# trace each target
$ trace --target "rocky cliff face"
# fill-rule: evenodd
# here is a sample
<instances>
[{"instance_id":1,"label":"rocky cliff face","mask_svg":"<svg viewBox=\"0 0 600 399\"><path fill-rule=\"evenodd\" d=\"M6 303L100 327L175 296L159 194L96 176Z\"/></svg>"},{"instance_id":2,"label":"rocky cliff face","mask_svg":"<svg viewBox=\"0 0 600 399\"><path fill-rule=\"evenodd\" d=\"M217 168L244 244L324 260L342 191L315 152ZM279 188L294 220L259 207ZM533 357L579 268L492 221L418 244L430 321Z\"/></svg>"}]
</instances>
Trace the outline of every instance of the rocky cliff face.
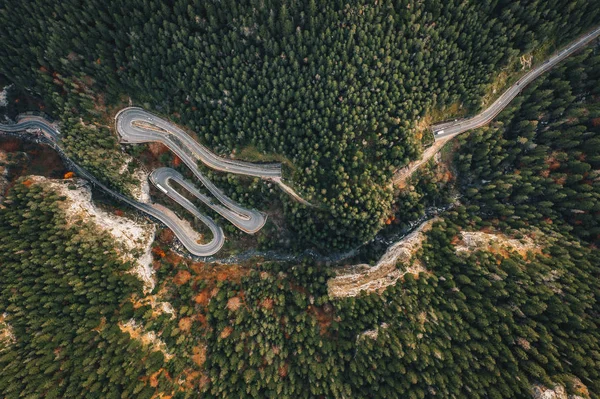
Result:
<instances>
[{"instance_id":1,"label":"rocky cliff face","mask_svg":"<svg viewBox=\"0 0 600 399\"><path fill-rule=\"evenodd\" d=\"M0 150L0 207L4 199L4 194L8 187L9 182L7 177L8 173L7 160L6 152Z\"/></svg>"},{"instance_id":2,"label":"rocky cliff face","mask_svg":"<svg viewBox=\"0 0 600 399\"><path fill-rule=\"evenodd\" d=\"M575 393L568 394L565 386L561 384L557 384L550 388L537 384L532 386L532 399L589 399L590 397L587 388L579 379L572 377L572 389Z\"/></svg>"}]
</instances>

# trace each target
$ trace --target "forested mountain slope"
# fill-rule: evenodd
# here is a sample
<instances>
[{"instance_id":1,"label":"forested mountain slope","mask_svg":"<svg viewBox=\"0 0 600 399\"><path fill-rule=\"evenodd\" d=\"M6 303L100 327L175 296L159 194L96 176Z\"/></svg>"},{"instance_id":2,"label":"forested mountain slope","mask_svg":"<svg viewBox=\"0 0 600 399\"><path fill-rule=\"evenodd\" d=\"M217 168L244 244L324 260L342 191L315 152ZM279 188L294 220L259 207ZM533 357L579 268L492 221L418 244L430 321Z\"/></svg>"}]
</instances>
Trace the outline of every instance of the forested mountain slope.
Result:
<instances>
[{"instance_id":1,"label":"forested mountain slope","mask_svg":"<svg viewBox=\"0 0 600 399\"><path fill-rule=\"evenodd\" d=\"M290 283L289 294L281 295L281 285L257 276L229 286L239 296L241 291L249 304L262 304L277 297L269 311L244 306L234 312L222 311L218 296L210 303L216 314L212 324L218 332L227 329L227 337L211 335L206 366L214 379L227 374L236 385L211 384L210 395L240 395L246 388L259 389L258 396L401 397L531 398L533 386L562 384L570 394L594 398L600 397L600 336L598 332L600 259L598 249L598 122L600 56L596 47L571 60L532 87L491 126L465 136L455 154L456 188L460 201L467 203L443 214L444 221L435 223L421 251L408 262L396 265L401 271L418 264L426 271L414 276L410 273L382 293L337 300L328 297L321 282L332 271L318 272L312 269L290 272L304 284ZM414 201L440 204L453 183L425 171L415 181L415 197L404 197L408 207ZM526 243L519 251L502 244L469 247L463 240L466 235L501 236ZM246 353L265 353L266 365ZM236 380L235 372L244 368L244 381ZM306 328L305 306L312 328ZM297 288L297 284L307 288L308 296Z\"/></svg>"},{"instance_id":2,"label":"forested mountain slope","mask_svg":"<svg viewBox=\"0 0 600 399\"><path fill-rule=\"evenodd\" d=\"M409 274L382 293L333 301L328 297L325 282L330 272L313 266L253 265L253 271L206 273L202 264L175 264L157 252L160 283L153 295L140 299L140 284L126 272L129 265L117 261L106 237L89 236L84 230L65 229L57 196L23 180L13 190L0 213L3 237L20 237L3 241L0 256L3 286L0 301L15 341L0 341L0 390L4 397L128 397L149 398L164 392L177 398L197 397L200 390L205 397L419 397L528 398L533 383L549 386L561 382L572 391L578 378L594 398L599 397L598 277L600 261L598 250L584 247L567 235L523 229L518 233L532 236L538 249L524 253L504 250L457 252L462 231L483 228L486 222L474 222L467 209L460 207L435 224L417 257L428 270L416 277ZM174 308L169 315L153 303L167 300Z\"/></svg>"},{"instance_id":3,"label":"forested mountain slope","mask_svg":"<svg viewBox=\"0 0 600 399\"><path fill-rule=\"evenodd\" d=\"M585 398L600 399L600 253L598 249L598 118L600 63L597 46L575 57L530 88L490 126L464 136L454 154L456 178L440 180L428 169L411 182L418 189L402 199L408 209L413 202L438 204L454 189L461 203L438 217L416 254L396 266L402 271L418 263L421 274L407 274L382 292L335 300L327 295L327 280L333 276L331 265L254 262L244 265L220 265L184 260L169 250L169 240L161 238L154 250L158 282L152 294L143 297L139 283L126 272L130 266L117 260L109 238L64 228L57 195L23 180L13 188L0 212L0 254L0 309L5 312L0 329L9 326L14 340L0 340L0 394L9 398L29 397L185 397L331 398L531 398L533 386L562 384L569 393ZM514 244L471 245L465 237L478 235L504 238Z\"/></svg>"},{"instance_id":4,"label":"forested mountain slope","mask_svg":"<svg viewBox=\"0 0 600 399\"><path fill-rule=\"evenodd\" d=\"M106 126L111 121L105 117L129 95L137 103L160 112L195 131L199 140L226 154L251 146L289 158L295 167L288 174L296 188L319 207L310 209L294 203L286 204L288 220L304 241L326 248L345 247L372 237L389 213L392 197L387 185L393 170L419 155L420 147L412 129L415 120L429 110L459 102L471 111L477 110L487 87L503 67L545 42L559 42L575 36L599 20L597 2L587 0L519 1L388 1L374 2L257 1L191 2L178 0L168 2L132 1L39 1L34 3L10 0L0 5L0 22L4 27L0 39L0 71L22 88L29 88L46 100L52 114L64 121L65 145L83 165L123 188L113 169L124 160ZM81 127L80 118L97 126Z\"/></svg>"},{"instance_id":5,"label":"forested mountain slope","mask_svg":"<svg viewBox=\"0 0 600 399\"><path fill-rule=\"evenodd\" d=\"M140 378L158 371L163 364L164 356L130 337L118 328L121 305L132 292L141 292L141 283L129 272L133 265L119 260L114 248L115 244L107 233L101 234L84 222L79 225L68 226L60 204L63 199L53 191L22 178L11 190L0 211L0 308L12 330L13 342L0 341L0 395L5 398L32 397L60 398L125 397L150 397L155 390Z\"/></svg>"},{"instance_id":6,"label":"forested mountain slope","mask_svg":"<svg viewBox=\"0 0 600 399\"><path fill-rule=\"evenodd\" d=\"M596 245L600 244L600 55L597 47L572 59L532 85L505 110L491 127L480 130L462 139L457 164L466 201L480 206L479 213L493 215L500 219L502 225L525 226L529 224L544 225L559 224L558 228Z\"/></svg>"}]
</instances>

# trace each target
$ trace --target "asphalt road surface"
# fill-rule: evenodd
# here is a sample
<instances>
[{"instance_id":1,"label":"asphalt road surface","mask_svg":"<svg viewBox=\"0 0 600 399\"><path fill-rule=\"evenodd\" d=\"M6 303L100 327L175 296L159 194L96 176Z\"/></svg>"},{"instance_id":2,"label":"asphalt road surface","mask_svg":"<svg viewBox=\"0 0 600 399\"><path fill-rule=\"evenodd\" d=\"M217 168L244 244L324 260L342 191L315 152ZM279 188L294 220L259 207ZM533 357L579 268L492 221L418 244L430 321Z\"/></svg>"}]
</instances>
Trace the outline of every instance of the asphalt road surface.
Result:
<instances>
[{"instance_id":1,"label":"asphalt road surface","mask_svg":"<svg viewBox=\"0 0 600 399\"><path fill-rule=\"evenodd\" d=\"M169 168L160 168L152 174L153 182L164 181L167 194L209 227L213 237L209 243L200 243L198 234L191 230L189 223L180 219L171 210L156 204L139 202L116 192L100 182L91 174L72 161L75 172L114 197L130 205L156 219L172 230L177 237L190 253L197 256L211 256L218 252L223 246L225 237L221 228L209 217L199 212L197 208L170 186L169 180L175 180L193 194L235 225L242 230L251 234L260 230L266 222L266 216L262 213L252 210L247 210L225 196L209 180L202 176L211 192L214 192L225 206L214 204L212 200L202 194L191 184L183 179L179 173ZM10 125L0 124L0 131L12 133L25 131L30 132L41 132L45 141L61 154L64 158L69 159L58 144L59 132L57 127L42 117L27 115L20 119L18 123Z\"/></svg>"},{"instance_id":2,"label":"asphalt road surface","mask_svg":"<svg viewBox=\"0 0 600 399\"><path fill-rule=\"evenodd\" d=\"M122 110L115 117L117 131L123 143L134 143L159 142L165 145L179 157L193 173L202 184L222 205L216 204L208 197L200 192L193 184L187 181L177 172L170 168L159 168L151 174L150 180L153 184L167 195L194 214L198 212L197 208L190 203L169 184L170 180L174 180L212 209L227 219L244 232L252 234L260 230L266 222L266 215L258 211L245 209L228 197L207 178L197 167L197 162L201 161L211 168L232 173L254 176L270 179L277 179L281 177L281 164L271 164L259 165L246 162L225 159L217 156L201 145L180 129L170 123L139 108L130 107ZM196 210L191 211L190 205Z\"/></svg>"},{"instance_id":3,"label":"asphalt road surface","mask_svg":"<svg viewBox=\"0 0 600 399\"><path fill-rule=\"evenodd\" d=\"M492 120L522 91L525 86L575 52L585 46L600 35L600 27L599 27L576 40L553 55L542 64L531 70L514 84L506 91L489 107L478 115L468 119L464 119L453 122L447 122L434 125L430 128L433 130L435 140L439 140L451 136L455 136L461 133L486 125Z\"/></svg>"},{"instance_id":4,"label":"asphalt road surface","mask_svg":"<svg viewBox=\"0 0 600 399\"><path fill-rule=\"evenodd\" d=\"M183 178L180 173L171 168L164 167L156 169L150 174L150 181L168 196L180 204L197 217L203 220L197 207L179 193L170 183L174 181L216 212L228 220L238 228L244 232L252 234L260 230L264 225L266 221L266 216L261 212L254 210L248 210L239 206L228 207L217 204L209 197L201 192L191 183Z\"/></svg>"},{"instance_id":5,"label":"asphalt road surface","mask_svg":"<svg viewBox=\"0 0 600 399\"><path fill-rule=\"evenodd\" d=\"M136 143L159 142L165 145L174 152L185 162L186 159L195 167L197 161L201 161L209 167L220 171L263 178L281 178L281 164L277 163L263 164L256 164L219 157L203 146L178 127L165 120L137 107L129 107L120 111L115 117L117 129L123 143Z\"/></svg>"},{"instance_id":6,"label":"asphalt road surface","mask_svg":"<svg viewBox=\"0 0 600 399\"><path fill-rule=\"evenodd\" d=\"M198 172L197 165L198 160L214 170L237 174L253 176L274 182L285 192L297 201L308 206L312 205L301 197L293 190L283 182L281 163L258 164L219 157L200 144L181 129L169 122L138 107L128 107L120 111L115 117L117 131L121 137L121 143L137 143L158 142L163 144L176 154L194 173L199 180L224 204L229 207L236 207L232 201L222 195L214 185Z\"/></svg>"},{"instance_id":7,"label":"asphalt road surface","mask_svg":"<svg viewBox=\"0 0 600 399\"><path fill-rule=\"evenodd\" d=\"M159 204L139 202L112 190L100 182L86 170L72 161L72 165L77 173L116 198L155 218L171 229L190 253L197 256L212 256L222 248L225 238L222 230L213 219L202 213L195 205L173 188L171 181L175 182L244 232L252 234L260 230L266 222L266 215L261 212L244 208L228 197L200 172L196 163L199 159L211 168L227 172L260 177L278 182L281 178L281 164L260 165L221 158L217 156L201 145L180 129L164 120L137 108L127 108L116 114L116 128L124 143L161 142L169 148L183 161L206 188L221 204L215 203L213 199L199 191L197 187L183 178L181 174L170 168L158 168L150 174L150 181L168 196L177 202L209 228L213 237L209 243L200 243L199 234L192 229L188 222L182 220L173 212ZM24 115L14 125L0 125L0 131L12 133L25 131L32 132L41 132L46 141L64 157L69 159L58 144L59 134L58 128L43 117L32 115Z\"/></svg>"},{"instance_id":8,"label":"asphalt road surface","mask_svg":"<svg viewBox=\"0 0 600 399\"><path fill-rule=\"evenodd\" d=\"M34 131L42 131L46 137L56 141L58 138L59 133L56 127L43 117L32 115L25 115L18 118L18 123L13 125L8 125L0 124L0 131L9 132Z\"/></svg>"},{"instance_id":9,"label":"asphalt road surface","mask_svg":"<svg viewBox=\"0 0 600 399\"><path fill-rule=\"evenodd\" d=\"M121 194L111 189L99 181L91 174L86 170L75 163L71 161L71 165L76 173L80 176L87 179L93 184L119 200L124 202L145 213L162 223L173 231L180 241L191 254L198 256L209 256L218 252L221 248L224 242L223 232L220 227L208 225L213 233L213 238L208 244L199 244L197 238L190 233L185 222L180 219L172 212L165 211L161 207L154 204L143 203L132 199ZM36 117L26 116L20 120L18 124L8 125L0 124L0 132L6 132L13 133L25 131L32 132L32 131L41 132L45 141L61 154L65 159L69 159L57 143L59 133L55 126L41 117Z\"/></svg>"}]
</instances>

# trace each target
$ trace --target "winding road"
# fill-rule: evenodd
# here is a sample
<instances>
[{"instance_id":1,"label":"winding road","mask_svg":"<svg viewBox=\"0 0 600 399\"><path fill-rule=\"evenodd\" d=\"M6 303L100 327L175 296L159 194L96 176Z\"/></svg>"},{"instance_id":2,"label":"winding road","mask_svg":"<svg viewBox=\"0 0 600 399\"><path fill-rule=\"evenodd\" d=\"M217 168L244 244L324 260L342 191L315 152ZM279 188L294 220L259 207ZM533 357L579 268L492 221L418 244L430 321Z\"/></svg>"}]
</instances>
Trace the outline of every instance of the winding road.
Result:
<instances>
[{"instance_id":1,"label":"winding road","mask_svg":"<svg viewBox=\"0 0 600 399\"><path fill-rule=\"evenodd\" d=\"M201 219L209 228L214 236L208 244L199 244L200 235L193 230L187 221L183 221L167 208L159 204L139 202L111 189L96 179L93 175L70 159L58 144L59 131L55 125L40 117L24 116L16 124L10 125L0 124L0 131L12 133L23 132L41 133L41 139L54 148L63 158L68 161L76 173L115 198L130 205L162 223L173 231L184 247L192 254L198 256L209 256L218 252L224 244L224 237L222 229L214 223L213 219L203 215Z\"/></svg>"},{"instance_id":2,"label":"winding road","mask_svg":"<svg viewBox=\"0 0 600 399\"><path fill-rule=\"evenodd\" d=\"M203 221L202 217L198 216L200 212L195 205L170 185L171 181L174 181L216 212L228 220L238 228L246 233L253 234L260 230L264 225L266 221L266 215L256 210L248 210L234 203L224 206L217 204L209 197L201 192L191 183L183 178L181 174L173 169L164 167L153 170L149 177L151 182L168 196L183 206L191 213Z\"/></svg>"},{"instance_id":3,"label":"winding road","mask_svg":"<svg viewBox=\"0 0 600 399\"><path fill-rule=\"evenodd\" d=\"M522 77L499 97L492 105L478 115L468 119L463 119L456 121L437 124L431 127L436 141L447 138L450 138L467 131L486 125L498 115L526 86L538 77L589 43L596 38L600 36L600 26L585 35L577 39L553 55L543 63L534 68Z\"/></svg>"},{"instance_id":4,"label":"winding road","mask_svg":"<svg viewBox=\"0 0 600 399\"><path fill-rule=\"evenodd\" d=\"M174 188L171 183L174 182L246 233L252 234L260 230L266 222L266 214L255 210L247 210L229 198L201 173L197 166L197 162L202 162L209 167L220 171L258 177L275 182L286 192L305 205L311 205L283 183L280 164L255 164L222 158L198 143L180 128L140 108L129 107L120 111L115 118L116 129L121 138L122 143L136 143L159 142L165 145L179 157L220 204L215 203L212 199L198 190L195 185L184 179L181 174L170 168L160 168L153 171L149 177L150 181L159 189L208 226L213 236L210 242L202 244L200 235L192 229L188 222L182 220L169 209L159 204L139 202L114 191L100 182L86 170L70 160L59 145L59 132L56 126L43 117L32 115L25 115L18 119L18 123L10 125L0 124L0 132L16 133L24 131L41 133L41 138L55 149L65 159L69 161L75 172L114 197L158 220L172 230L180 241L191 254L198 256L209 256L218 252L224 244L223 230L209 217L201 213L197 207ZM485 125L498 115L522 90L525 86L542 74L596 38L600 36L600 27L576 40L525 75L505 92L488 108L480 114L469 119L437 124L431 127L438 145L459 134ZM432 155L438 151L430 151Z\"/></svg>"},{"instance_id":5,"label":"winding road","mask_svg":"<svg viewBox=\"0 0 600 399\"><path fill-rule=\"evenodd\" d=\"M184 179L180 173L170 168L159 168L153 171L149 177L150 181L159 189L206 225L212 233L212 240L207 243L201 243L202 238L187 221L180 219L174 212L160 204L139 202L117 192L100 182L86 170L69 159L58 143L60 135L57 127L43 117L32 115L21 116L16 124L8 125L0 124L0 131L11 133L26 132L42 133L41 137L65 158L69 160L75 172L114 197L158 220L172 230L183 245L191 254L204 257L213 255L221 249L225 239L222 228L217 225L214 220L200 211L194 204L172 187L171 182L176 183L244 232L252 234L260 230L266 222L266 214L255 210L248 210L229 198L201 173L196 164L198 160L217 170L269 179L274 178L281 178L281 166L277 164L258 165L250 163L225 159L217 156L199 144L179 128L138 108L127 108L116 114L116 128L124 143L161 142L174 152L192 171L197 178L220 203L216 203L208 196L202 193L190 182Z\"/></svg>"},{"instance_id":6,"label":"winding road","mask_svg":"<svg viewBox=\"0 0 600 399\"><path fill-rule=\"evenodd\" d=\"M0 124L0 131L11 133L24 132L41 133L40 138L55 149L63 159L68 160L71 166L76 173L115 198L130 205L162 223L174 232L177 237L190 253L197 256L209 256L218 252L224 243L223 232L217 225L214 230L209 226L213 232L213 239L207 244L198 244L199 235L192 231L188 223L180 219L170 210L158 204L144 203L134 200L111 189L99 181L89 172L71 160L64 152L57 142L59 135L58 129L54 125L42 118L38 117L32 118L28 116L11 125Z\"/></svg>"},{"instance_id":7,"label":"winding road","mask_svg":"<svg viewBox=\"0 0 600 399\"><path fill-rule=\"evenodd\" d=\"M57 141L59 133L56 126L41 116L31 115L21 115L18 119L18 123L10 125L8 124L0 124L0 131L15 133L23 131L41 131L51 140Z\"/></svg>"},{"instance_id":8,"label":"winding road","mask_svg":"<svg viewBox=\"0 0 600 399\"><path fill-rule=\"evenodd\" d=\"M256 164L219 157L200 144L181 129L173 124L138 107L129 107L122 110L115 116L117 131L121 137L121 143L136 143L159 142L165 145L176 154L192 169L197 169L196 164L199 160L209 167L219 171L270 179L282 177L281 164L277 163L263 164Z\"/></svg>"}]
</instances>

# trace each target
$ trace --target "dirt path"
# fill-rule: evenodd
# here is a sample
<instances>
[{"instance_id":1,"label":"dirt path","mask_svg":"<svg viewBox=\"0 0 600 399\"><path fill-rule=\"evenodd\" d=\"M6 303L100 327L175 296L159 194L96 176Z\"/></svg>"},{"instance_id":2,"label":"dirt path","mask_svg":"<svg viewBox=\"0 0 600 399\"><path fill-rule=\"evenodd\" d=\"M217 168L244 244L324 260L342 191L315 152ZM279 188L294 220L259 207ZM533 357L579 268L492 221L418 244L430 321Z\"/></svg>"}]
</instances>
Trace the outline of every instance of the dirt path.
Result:
<instances>
[{"instance_id":1,"label":"dirt path","mask_svg":"<svg viewBox=\"0 0 600 399\"><path fill-rule=\"evenodd\" d=\"M431 146L425 150L421 159L412 162L404 168L397 171L394 175L392 179L392 183L394 187L404 188L406 185L406 180L410 178L417 169L422 165L426 163L433 157L437 154L446 143L452 139L452 137L448 137L437 141Z\"/></svg>"},{"instance_id":2,"label":"dirt path","mask_svg":"<svg viewBox=\"0 0 600 399\"><path fill-rule=\"evenodd\" d=\"M312 206L312 204L311 204L300 196L289 186L284 183L280 177L276 178L268 179L279 185L281 189L293 198L298 202L301 203L306 206Z\"/></svg>"}]
</instances>

